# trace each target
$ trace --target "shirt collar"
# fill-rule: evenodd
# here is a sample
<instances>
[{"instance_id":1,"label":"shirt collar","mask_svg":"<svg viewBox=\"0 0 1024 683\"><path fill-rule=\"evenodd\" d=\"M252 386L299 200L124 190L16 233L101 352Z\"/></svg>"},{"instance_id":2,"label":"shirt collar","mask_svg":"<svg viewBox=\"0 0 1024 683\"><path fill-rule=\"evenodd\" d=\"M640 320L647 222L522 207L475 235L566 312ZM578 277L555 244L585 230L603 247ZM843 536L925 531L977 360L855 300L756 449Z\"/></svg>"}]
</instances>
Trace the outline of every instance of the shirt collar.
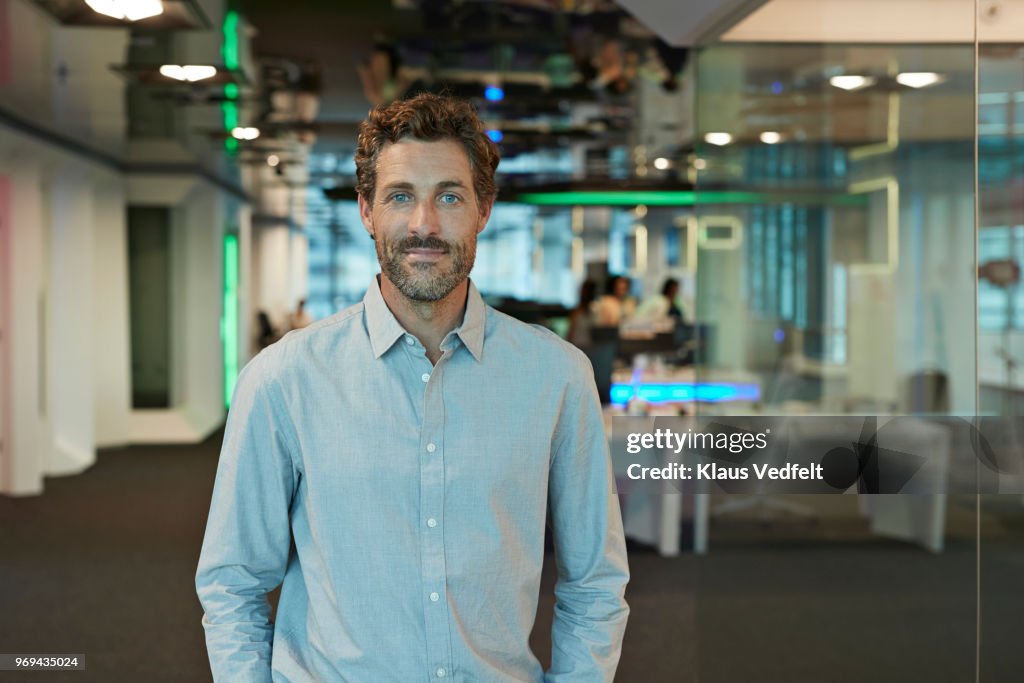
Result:
<instances>
[{"instance_id":1,"label":"shirt collar","mask_svg":"<svg viewBox=\"0 0 1024 683\"><path fill-rule=\"evenodd\" d=\"M374 356L377 360L394 345L396 341L407 333L390 310L384 300L380 290L379 278L375 276L363 299L367 327ZM462 325L453 330L477 361L482 360L486 313L486 305L471 279L468 284L467 302Z\"/></svg>"}]
</instances>

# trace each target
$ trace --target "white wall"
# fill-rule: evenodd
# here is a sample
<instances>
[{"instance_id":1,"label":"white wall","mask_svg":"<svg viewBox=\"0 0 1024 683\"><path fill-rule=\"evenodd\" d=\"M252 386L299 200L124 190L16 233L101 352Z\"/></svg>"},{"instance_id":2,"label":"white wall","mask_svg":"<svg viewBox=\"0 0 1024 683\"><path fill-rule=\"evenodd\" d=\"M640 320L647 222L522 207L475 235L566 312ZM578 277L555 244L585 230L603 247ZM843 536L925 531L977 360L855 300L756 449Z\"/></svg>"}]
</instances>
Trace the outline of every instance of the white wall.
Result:
<instances>
[{"instance_id":1,"label":"white wall","mask_svg":"<svg viewBox=\"0 0 1024 683\"><path fill-rule=\"evenodd\" d=\"M258 279L258 292L255 310L265 310L275 326L283 326L290 310L291 280L289 273L290 263L289 250L289 229L283 226L260 227L255 230L255 262L259 272Z\"/></svg>"},{"instance_id":2,"label":"white wall","mask_svg":"<svg viewBox=\"0 0 1024 683\"><path fill-rule=\"evenodd\" d=\"M50 48L52 19L41 8L26 0L6 0L0 7L0 11L7 11L7 23L11 28L9 45L0 46L0 50L5 50L10 60L10 71L14 80L0 87L0 103L6 108L37 121L47 121L51 112L51 82L53 70Z\"/></svg>"},{"instance_id":3,"label":"white wall","mask_svg":"<svg viewBox=\"0 0 1024 683\"><path fill-rule=\"evenodd\" d=\"M48 448L42 380L43 372L41 346L43 321L41 313L45 285L43 261L42 175L38 164L29 160L23 152L15 152L10 145L11 138L0 137L0 172L10 180L10 200L7 247L10 272L5 279L11 289L5 293L8 299L9 323L4 326L7 358L7 394L12 399L6 407L9 427L5 434L0 471L0 493L13 494L41 493L45 463L40 456Z\"/></svg>"},{"instance_id":4,"label":"white wall","mask_svg":"<svg viewBox=\"0 0 1024 683\"><path fill-rule=\"evenodd\" d=\"M56 73L52 86L52 113L48 118L53 121L54 130L63 135L87 141L108 154L121 155L124 144L125 116L124 77L112 70L110 66L122 64L126 61L129 34L127 30L118 28L56 27L52 29L52 63Z\"/></svg>"},{"instance_id":5,"label":"white wall","mask_svg":"<svg viewBox=\"0 0 1024 683\"><path fill-rule=\"evenodd\" d=\"M0 193L3 272L0 276L3 341L0 345L0 436L0 494L41 493L45 476L78 472L95 462L97 448L139 442L192 442L208 436L224 419L221 328L223 237L229 201L223 190L190 174L129 174L63 145L62 138L118 160L125 155L125 81L109 68L125 61L129 30L64 27L29 0L0 0L0 25L8 29L0 39L0 108L37 127L33 134L0 126L0 177L6 190ZM172 207L175 256L172 347L176 354L170 411L132 411L126 208L130 204ZM247 259L252 250L249 213L244 209L237 214L242 256L240 334L249 337L250 322L244 317L252 297ZM181 60L197 62L202 54L219 56L221 36L217 29L180 38ZM154 144L146 148L145 161L170 163L188 161L180 145ZM209 15L218 24L224 11L222 0L201 0ZM243 26L242 60L249 61ZM248 359L248 346L242 345L240 362ZM194 136L208 148L205 136Z\"/></svg>"},{"instance_id":6,"label":"white wall","mask_svg":"<svg viewBox=\"0 0 1024 683\"><path fill-rule=\"evenodd\" d=\"M49 295L47 299L47 401L52 437L47 472L57 474L77 473L95 462L94 402L92 361L93 301L93 260L92 255L94 202L87 169L77 164L69 163L52 177L49 201L51 208L49 254Z\"/></svg>"},{"instance_id":7,"label":"white wall","mask_svg":"<svg viewBox=\"0 0 1024 683\"><path fill-rule=\"evenodd\" d=\"M289 235L289 298L288 307L292 311L300 300L308 296L308 238L306 234L293 230Z\"/></svg>"},{"instance_id":8,"label":"white wall","mask_svg":"<svg viewBox=\"0 0 1024 683\"><path fill-rule=\"evenodd\" d=\"M175 245L183 256L173 267L177 283L176 292L181 295L171 303L174 319L173 334L177 345L185 351L179 367L183 370L181 391L176 394L185 415L199 437L203 438L219 426L224 417L223 386L223 347L220 328L222 311L223 273L223 244L224 226L227 220L224 196L209 185L199 184L175 216L174 228L179 239Z\"/></svg>"},{"instance_id":9,"label":"white wall","mask_svg":"<svg viewBox=\"0 0 1024 683\"><path fill-rule=\"evenodd\" d=\"M129 314L127 235L124 182L119 178L111 182L97 183L94 196L93 251L94 262L92 311L93 327L93 368L95 428L96 447L120 446L128 442L131 405L131 360Z\"/></svg>"}]
</instances>

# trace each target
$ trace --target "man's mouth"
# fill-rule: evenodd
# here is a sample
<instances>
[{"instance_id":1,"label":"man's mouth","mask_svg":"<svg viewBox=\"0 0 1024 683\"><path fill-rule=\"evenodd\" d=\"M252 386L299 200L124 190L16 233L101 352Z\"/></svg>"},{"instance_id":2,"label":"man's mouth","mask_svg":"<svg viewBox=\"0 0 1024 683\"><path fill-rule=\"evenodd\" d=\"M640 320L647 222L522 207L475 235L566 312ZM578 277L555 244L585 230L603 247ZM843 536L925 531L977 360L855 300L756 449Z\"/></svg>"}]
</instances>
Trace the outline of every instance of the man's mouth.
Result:
<instances>
[{"instance_id":1,"label":"man's mouth","mask_svg":"<svg viewBox=\"0 0 1024 683\"><path fill-rule=\"evenodd\" d=\"M446 251L441 249L419 248L411 248L405 250L405 253L410 260L417 261L436 261L445 255Z\"/></svg>"}]
</instances>

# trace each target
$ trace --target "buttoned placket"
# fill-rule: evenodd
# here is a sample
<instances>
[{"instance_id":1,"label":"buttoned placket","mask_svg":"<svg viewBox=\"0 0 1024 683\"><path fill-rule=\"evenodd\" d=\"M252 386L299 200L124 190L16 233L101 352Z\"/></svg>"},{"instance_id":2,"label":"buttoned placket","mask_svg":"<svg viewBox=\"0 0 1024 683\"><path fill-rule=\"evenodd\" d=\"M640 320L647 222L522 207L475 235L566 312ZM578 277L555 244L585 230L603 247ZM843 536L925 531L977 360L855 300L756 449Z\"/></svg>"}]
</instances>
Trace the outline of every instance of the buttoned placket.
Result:
<instances>
[{"instance_id":1,"label":"buttoned placket","mask_svg":"<svg viewBox=\"0 0 1024 683\"><path fill-rule=\"evenodd\" d=\"M450 348L443 353L437 364L432 366L421 344L411 336L407 336L406 350L412 356L414 372L419 373L416 381L423 386L420 434L420 525L421 575L429 676L434 679L449 678L453 672L450 634L451 630L449 608L446 593L447 587L445 557L443 515L445 493L443 376L445 366L452 352Z\"/></svg>"}]
</instances>

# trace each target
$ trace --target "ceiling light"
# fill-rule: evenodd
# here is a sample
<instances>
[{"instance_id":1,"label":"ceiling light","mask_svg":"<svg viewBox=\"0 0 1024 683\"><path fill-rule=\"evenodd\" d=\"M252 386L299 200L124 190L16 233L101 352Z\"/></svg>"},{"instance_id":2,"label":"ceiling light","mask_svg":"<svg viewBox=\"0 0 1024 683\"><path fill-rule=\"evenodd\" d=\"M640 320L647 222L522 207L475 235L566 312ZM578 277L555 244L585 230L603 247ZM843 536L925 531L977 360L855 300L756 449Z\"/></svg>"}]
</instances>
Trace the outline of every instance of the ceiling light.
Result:
<instances>
[{"instance_id":1,"label":"ceiling light","mask_svg":"<svg viewBox=\"0 0 1024 683\"><path fill-rule=\"evenodd\" d=\"M659 157L654 160L653 164L656 169L661 170L667 170L671 164L667 158Z\"/></svg>"},{"instance_id":2,"label":"ceiling light","mask_svg":"<svg viewBox=\"0 0 1024 683\"><path fill-rule=\"evenodd\" d=\"M839 76L834 76L829 79L830 84L838 88L849 91L855 91L872 85L876 82L876 78L857 75L841 75Z\"/></svg>"},{"instance_id":3,"label":"ceiling light","mask_svg":"<svg viewBox=\"0 0 1024 683\"><path fill-rule=\"evenodd\" d=\"M160 74L166 77L181 81L193 82L211 78L217 75L217 68L209 65L175 65L167 64L160 67Z\"/></svg>"},{"instance_id":4,"label":"ceiling light","mask_svg":"<svg viewBox=\"0 0 1024 683\"><path fill-rule=\"evenodd\" d=\"M486 131L487 136L495 143L501 142L503 138L503 135L501 131L496 129L491 129Z\"/></svg>"},{"instance_id":5,"label":"ceiling light","mask_svg":"<svg viewBox=\"0 0 1024 683\"><path fill-rule=\"evenodd\" d=\"M160 0L86 0L86 4L96 12L117 19L126 19L130 21L135 21L163 14L163 7Z\"/></svg>"},{"instance_id":6,"label":"ceiling light","mask_svg":"<svg viewBox=\"0 0 1024 683\"><path fill-rule=\"evenodd\" d=\"M236 127L231 131L231 135L238 140L253 140L259 137L260 133L259 129L254 127Z\"/></svg>"},{"instance_id":7,"label":"ceiling light","mask_svg":"<svg viewBox=\"0 0 1024 683\"><path fill-rule=\"evenodd\" d=\"M504 92L501 87L494 85L488 85L485 90L485 98L489 101L495 102L500 101L504 98Z\"/></svg>"},{"instance_id":8,"label":"ceiling light","mask_svg":"<svg viewBox=\"0 0 1024 683\"><path fill-rule=\"evenodd\" d=\"M268 165L272 167L276 167L279 165L280 161L279 157L274 154L268 155L267 161Z\"/></svg>"},{"instance_id":9,"label":"ceiling light","mask_svg":"<svg viewBox=\"0 0 1024 683\"><path fill-rule=\"evenodd\" d=\"M768 144L775 144L779 143L783 139L780 133L773 131L765 131L760 134L760 139L763 143Z\"/></svg>"},{"instance_id":10,"label":"ceiling light","mask_svg":"<svg viewBox=\"0 0 1024 683\"><path fill-rule=\"evenodd\" d=\"M934 72L905 72L897 75L896 80L901 84L913 88L922 88L937 84L945 80L943 76Z\"/></svg>"},{"instance_id":11,"label":"ceiling light","mask_svg":"<svg viewBox=\"0 0 1024 683\"><path fill-rule=\"evenodd\" d=\"M719 146L728 145L733 139L730 133L723 132L709 132L704 137L705 141L711 144Z\"/></svg>"}]
</instances>

